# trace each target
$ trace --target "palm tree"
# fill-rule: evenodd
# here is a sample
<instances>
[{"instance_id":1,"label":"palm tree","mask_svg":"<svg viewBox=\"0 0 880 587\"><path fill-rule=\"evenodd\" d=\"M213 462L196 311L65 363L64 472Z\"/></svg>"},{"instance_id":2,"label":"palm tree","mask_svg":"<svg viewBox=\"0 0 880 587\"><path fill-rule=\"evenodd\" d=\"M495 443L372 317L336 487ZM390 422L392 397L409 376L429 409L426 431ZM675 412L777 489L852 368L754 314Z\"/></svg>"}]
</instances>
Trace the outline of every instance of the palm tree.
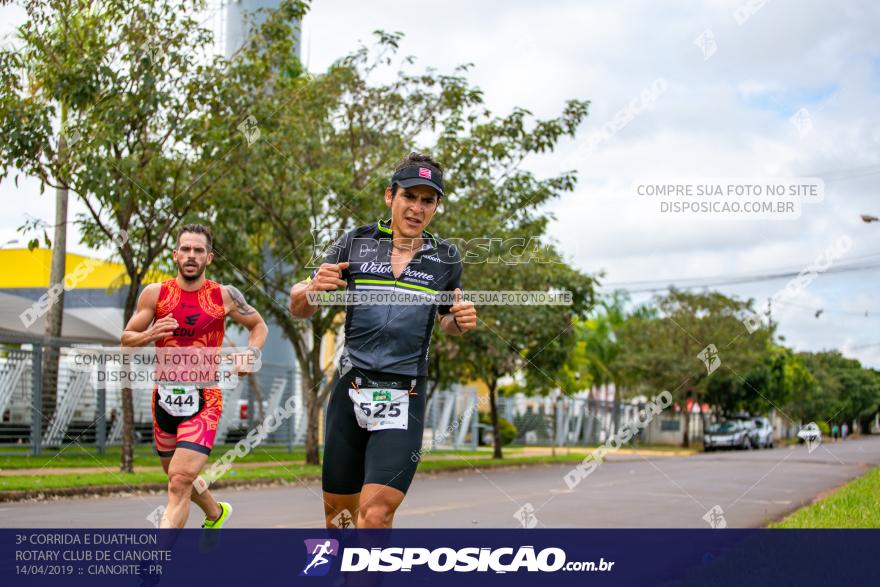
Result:
<instances>
[{"instance_id":1,"label":"palm tree","mask_svg":"<svg viewBox=\"0 0 880 587\"><path fill-rule=\"evenodd\" d=\"M628 298L624 292L615 291L611 296L602 300L591 317L578 323L578 348L583 354L583 364L587 375L592 386L603 386L607 394L609 382L615 385L615 402L619 401L619 391L623 377L616 360L622 351L616 332L626 319L625 308ZM593 417L588 423L588 435L592 441L593 427ZM595 400L591 391L591 402ZM615 427L617 422L615 417Z\"/></svg>"}]
</instances>

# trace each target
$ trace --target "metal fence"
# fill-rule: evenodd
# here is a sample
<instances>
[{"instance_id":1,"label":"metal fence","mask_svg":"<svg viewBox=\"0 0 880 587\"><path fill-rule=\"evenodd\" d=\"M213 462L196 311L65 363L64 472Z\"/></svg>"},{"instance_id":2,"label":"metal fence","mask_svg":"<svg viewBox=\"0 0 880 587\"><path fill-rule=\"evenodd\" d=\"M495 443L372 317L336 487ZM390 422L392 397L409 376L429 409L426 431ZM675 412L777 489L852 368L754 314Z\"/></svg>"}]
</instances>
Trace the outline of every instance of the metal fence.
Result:
<instances>
[{"instance_id":1,"label":"metal fence","mask_svg":"<svg viewBox=\"0 0 880 587\"><path fill-rule=\"evenodd\" d=\"M521 394L511 397L500 397L495 400L498 416L508 421L515 429L515 436L509 444L520 446L596 446L607 442L616 435L628 429L626 444L680 444L684 433L685 418L689 418L689 437L692 442L700 443L705 425L713 421L714 415L696 412L685 414L671 407L650 417L645 417L646 403L642 401L596 399L585 391L573 396L528 396ZM453 386L453 390L437 393L429 405L426 424L425 446L451 448L475 447L479 444L491 444L492 429L489 424L488 399L478 396L475 387ZM471 413L476 403L482 415L482 423L477 423L477 415Z\"/></svg>"},{"instance_id":2,"label":"metal fence","mask_svg":"<svg viewBox=\"0 0 880 587\"><path fill-rule=\"evenodd\" d=\"M479 413L482 408L476 388L470 386L454 385L451 390L434 392L427 405L425 416L425 432L422 450L426 452L439 448L458 448L462 447L477 448L480 434Z\"/></svg>"},{"instance_id":3,"label":"metal fence","mask_svg":"<svg viewBox=\"0 0 880 587\"><path fill-rule=\"evenodd\" d=\"M638 401L615 401L590 398L586 391L574 397L562 396L527 396L522 394L512 397L500 397L496 399L497 415L514 425L516 433L510 444L522 446L595 446L606 442L626 426L633 431L627 443L660 444L678 444L682 439L685 416L690 418L689 436L692 442L701 438L705 421L711 420L711 415L696 413L687 415L669 409L646 420L644 416L646 403ZM475 448L480 444L490 444L492 431L489 422L487 398L478 395L476 388L465 386L453 386L452 390L436 392L428 405L424 446L430 448ZM478 422L481 412L483 422Z\"/></svg>"},{"instance_id":4,"label":"metal fence","mask_svg":"<svg viewBox=\"0 0 880 587\"><path fill-rule=\"evenodd\" d=\"M99 452L122 441L122 393L119 385L97 385L95 374L73 366L72 357L81 346L96 347L94 343L50 340L43 338L23 339L0 334L0 453L38 453L45 448L58 448L72 443L93 447ZM635 423L646 406L642 403L599 400L582 393L575 397L529 397L522 395L496 398L497 413L516 427L515 445L593 446L606 442L624 426ZM286 445L289 450L304 445L307 425L300 381L295 366L264 364L259 372L240 379L237 388L223 390L224 409L217 431L216 443L236 443L282 405L292 405L295 411L263 441L270 445ZM468 448L476 449L479 444L491 443L491 428L488 424L489 401L474 386L454 385L451 389L438 391L432 394L426 410L423 450ZM677 444L681 439L685 415L668 408L644 426L635 426L630 443ZM43 422L43 395L42 358L46 348L57 348L60 356L54 415L48 422ZM152 417L151 392L134 391L135 443L152 444ZM696 413L690 415L690 439L698 440L711 417Z\"/></svg>"},{"instance_id":5,"label":"metal fence","mask_svg":"<svg viewBox=\"0 0 880 587\"><path fill-rule=\"evenodd\" d=\"M45 448L58 448L73 443L93 447L101 454L109 446L120 443L122 436L122 392L120 384L97 384L97 367L89 371L73 364L73 355L84 347L103 348L87 341L76 342L38 338L23 339L17 336L0 335L0 453L21 454L24 447L37 456ZM295 413L267 437L266 443L286 445L291 449L305 430L304 413L300 399L299 381L293 366L264 363L259 372L240 379L237 387L223 390L224 411L217 429L217 443L235 442L267 416L294 396ZM48 422L44 422L44 403L43 382L43 355L47 348L58 349L59 361L55 410ZM136 443L152 443L152 393L144 391L132 391Z\"/></svg>"}]
</instances>

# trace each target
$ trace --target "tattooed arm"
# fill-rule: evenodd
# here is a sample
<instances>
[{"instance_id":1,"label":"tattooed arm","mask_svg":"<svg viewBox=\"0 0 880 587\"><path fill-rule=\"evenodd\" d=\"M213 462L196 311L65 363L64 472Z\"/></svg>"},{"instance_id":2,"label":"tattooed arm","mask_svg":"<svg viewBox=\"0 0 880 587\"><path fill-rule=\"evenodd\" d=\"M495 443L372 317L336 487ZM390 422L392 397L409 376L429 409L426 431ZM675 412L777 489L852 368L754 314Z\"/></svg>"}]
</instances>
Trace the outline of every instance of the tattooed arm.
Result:
<instances>
[{"instance_id":1,"label":"tattooed arm","mask_svg":"<svg viewBox=\"0 0 880 587\"><path fill-rule=\"evenodd\" d=\"M249 330L248 347L262 349L268 333L268 328L258 311L247 303L243 295L234 285L224 285L221 289L225 308L228 315L236 322Z\"/></svg>"}]
</instances>

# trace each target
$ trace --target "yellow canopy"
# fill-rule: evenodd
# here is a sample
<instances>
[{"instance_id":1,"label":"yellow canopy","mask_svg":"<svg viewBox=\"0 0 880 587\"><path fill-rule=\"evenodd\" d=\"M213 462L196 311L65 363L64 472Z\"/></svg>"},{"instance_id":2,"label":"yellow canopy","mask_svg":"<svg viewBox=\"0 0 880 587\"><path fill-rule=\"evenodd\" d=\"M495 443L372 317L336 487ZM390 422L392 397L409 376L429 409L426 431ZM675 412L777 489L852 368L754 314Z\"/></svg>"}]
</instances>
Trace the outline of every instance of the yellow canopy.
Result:
<instances>
[{"instance_id":1,"label":"yellow canopy","mask_svg":"<svg viewBox=\"0 0 880 587\"><path fill-rule=\"evenodd\" d=\"M49 288L51 262L51 249L40 248L30 251L26 248L21 249L0 249L0 265L4 269L0 274L0 289L31 288ZM76 285L82 289L114 289L130 283L125 268L121 263L104 261L94 266ZM65 274L69 274L80 264L93 258L75 254L66 254ZM151 271L146 275L145 283L152 283L162 281L172 276L159 271Z\"/></svg>"}]
</instances>

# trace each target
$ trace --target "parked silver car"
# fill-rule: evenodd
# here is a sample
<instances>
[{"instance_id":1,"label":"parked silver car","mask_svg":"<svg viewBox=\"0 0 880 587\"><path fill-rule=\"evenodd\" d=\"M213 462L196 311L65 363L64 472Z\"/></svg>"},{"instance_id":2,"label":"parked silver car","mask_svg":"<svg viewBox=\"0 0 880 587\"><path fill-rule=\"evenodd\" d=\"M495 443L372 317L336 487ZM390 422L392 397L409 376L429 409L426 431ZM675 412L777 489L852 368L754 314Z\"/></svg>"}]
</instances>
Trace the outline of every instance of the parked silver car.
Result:
<instances>
[{"instance_id":1,"label":"parked silver car","mask_svg":"<svg viewBox=\"0 0 880 587\"><path fill-rule=\"evenodd\" d=\"M752 437L754 446L758 448L773 448L774 430L768 418L764 417L757 417L752 420L756 427Z\"/></svg>"},{"instance_id":2,"label":"parked silver car","mask_svg":"<svg viewBox=\"0 0 880 587\"><path fill-rule=\"evenodd\" d=\"M752 442L749 436L749 428L742 421L736 420L727 420L727 421L715 423L709 426L704 435L703 442L705 451L710 452L717 449L728 448L748 449L752 448Z\"/></svg>"},{"instance_id":3,"label":"parked silver car","mask_svg":"<svg viewBox=\"0 0 880 587\"><path fill-rule=\"evenodd\" d=\"M738 419L741 426L747 430L747 434L750 446L749 448L759 448L757 441L757 426L753 419L749 418L742 419Z\"/></svg>"}]
</instances>

